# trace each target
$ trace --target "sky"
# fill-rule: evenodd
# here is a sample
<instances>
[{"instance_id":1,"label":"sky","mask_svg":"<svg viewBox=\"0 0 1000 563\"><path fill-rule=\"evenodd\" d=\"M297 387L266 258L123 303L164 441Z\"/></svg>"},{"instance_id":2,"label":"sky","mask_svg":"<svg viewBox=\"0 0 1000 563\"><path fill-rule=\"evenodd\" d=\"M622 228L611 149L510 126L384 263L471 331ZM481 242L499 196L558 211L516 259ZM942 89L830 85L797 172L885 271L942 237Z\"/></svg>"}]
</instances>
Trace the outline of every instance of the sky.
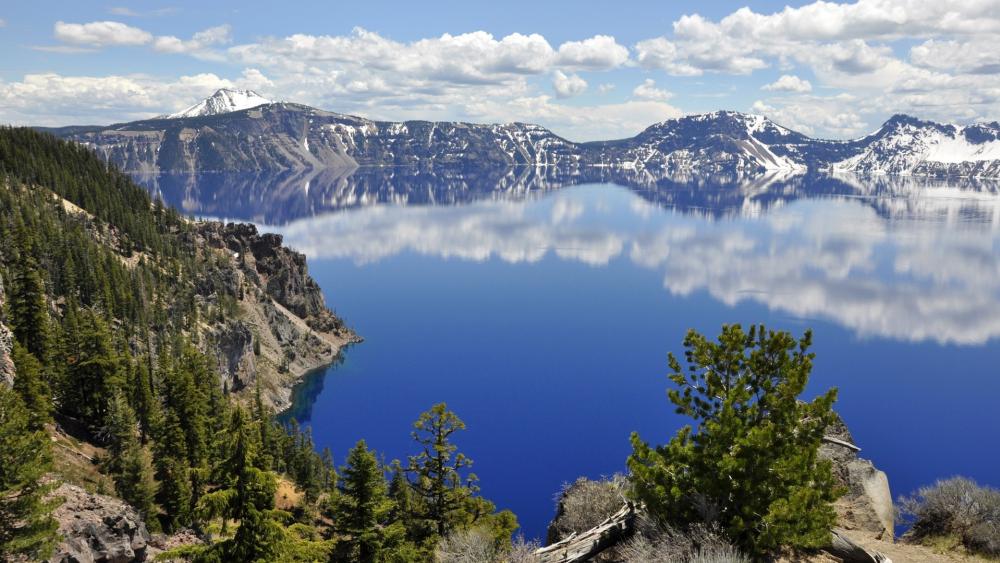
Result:
<instances>
[{"instance_id":1,"label":"sky","mask_svg":"<svg viewBox=\"0 0 1000 563\"><path fill-rule=\"evenodd\" d=\"M415 119L538 123L574 141L622 138L668 118L723 109L763 114L788 127L816 137L853 138L870 132L895 113L954 123L1000 120L1000 0L859 0L855 2L697 2L616 0L560 2L538 0L470 1L257 2L187 1L99 2L38 0L0 3L0 123L28 125L112 124L178 111L225 87L250 88L271 99L302 103L327 110L386 120Z\"/></svg>"}]
</instances>

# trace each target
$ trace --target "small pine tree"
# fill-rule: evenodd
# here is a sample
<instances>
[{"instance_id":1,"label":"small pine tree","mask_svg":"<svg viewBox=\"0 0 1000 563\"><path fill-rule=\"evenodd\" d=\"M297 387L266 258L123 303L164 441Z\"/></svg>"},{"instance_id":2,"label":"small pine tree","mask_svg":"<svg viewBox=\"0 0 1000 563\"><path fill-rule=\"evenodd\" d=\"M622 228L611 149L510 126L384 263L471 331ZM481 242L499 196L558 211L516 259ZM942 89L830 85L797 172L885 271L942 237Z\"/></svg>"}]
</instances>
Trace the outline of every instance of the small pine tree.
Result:
<instances>
[{"instance_id":1,"label":"small pine tree","mask_svg":"<svg viewBox=\"0 0 1000 563\"><path fill-rule=\"evenodd\" d=\"M232 420L228 433L231 438L228 457L222 462L219 471L225 481L220 488L204 495L199 501L197 513L202 520L220 517L239 521L239 526L234 537L213 546L203 557L214 554L228 561L275 561L280 554L286 532L276 518L274 507L274 497L277 490L277 482L273 473L261 469L258 465L259 432L242 407L233 411Z\"/></svg>"},{"instance_id":2,"label":"small pine tree","mask_svg":"<svg viewBox=\"0 0 1000 563\"><path fill-rule=\"evenodd\" d=\"M338 544L333 557L334 561L349 561L361 563L374 563L387 546L388 519L393 509L393 503L389 497L383 470L374 453L368 449L364 440L360 440L348 455L345 466L341 467L339 493L335 498L333 512L334 528L337 533L346 538Z\"/></svg>"},{"instance_id":3,"label":"small pine tree","mask_svg":"<svg viewBox=\"0 0 1000 563\"><path fill-rule=\"evenodd\" d=\"M739 325L724 326L717 343L691 330L684 340L688 370L671 354L669 360L674 387L667 392L678 413L693 418L697 427L684 426L668 444L652 448L633 433L631 440L634 451L628 460L636 499L643 502L650 513L665 523L679 526L709 520L719 524L732 541L749 552L762 555L783 546L814 548L828 544L835 515L831 505L837 496L829 462L818 459L817 453L826 427L831 423L836 391L832 389L809 402L799 402L808 380L814 356L809 350L812 334L808 332L797 342L789 333L768 331L761 325L745 333Z\"/></svg>"},{"instance_id":4,"label":"small pine tree","mask_svg":"<svg viewBox=\"0 0 1000 563\"><path fill-rule=\"evenodd\" d=\"M438 537L444 537L452 526L467 519L461 512L466 505L467 499L477 491L475 475L470 473L463 479L462 472L472 465L472 460L457 451L457 446L451 442L453 434L465 429L465 423L454 413L449 411L445 403L439 403L420 415L414 426L414 430L411 435L421 448L420 453L410 457L407 471L415 476L410 481L421 502L417 505L424 510L419 517L430 524Z\"/></svg>"},{"instance_id":5,"label":"small pine tree","mask_svg":"<svg viewBox=\"0 0 1000 563\"><path fill-rule=\"evenodd\" d=\"M57 522L50 516L58 501L46 500L46 495L54 489L54 484L43 484L41 480L46 473L51 470L51 456L48 436L43 432L31 429L30 415L17 394L0 383L0 561L21 556L41 561L49 556L56 542Z\"/></svg>"}]
</instances>

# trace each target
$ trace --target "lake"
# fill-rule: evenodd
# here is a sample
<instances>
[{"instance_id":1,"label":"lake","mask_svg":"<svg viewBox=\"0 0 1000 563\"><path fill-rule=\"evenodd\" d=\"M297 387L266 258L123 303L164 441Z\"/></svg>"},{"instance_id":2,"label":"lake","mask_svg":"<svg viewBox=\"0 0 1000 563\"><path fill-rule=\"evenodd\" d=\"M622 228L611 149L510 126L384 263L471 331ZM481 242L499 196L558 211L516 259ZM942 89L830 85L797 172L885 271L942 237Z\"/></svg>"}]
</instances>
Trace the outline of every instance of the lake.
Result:
<instances>
[{"instance_id":1,"label":"lake","mask_svg":"<svg viewBox=\"0 0 1000 563\"><path fill-rule=\"evenodd\" d=\"M554 171L518 170L473 175L363 170L333 173L145 179L149 187L189 213L261 222L308 256L311 272L325 291L329 305L366 339L345 351L343 362L311 377L298 388L293 415L310 425L318 447L331 447L339 464L359 437L391 459L416 453L409 429L420 412L444 400L469 426L456 442L474 461L484 496L517 513L526 536L543 537L562 483L623 471L632 430L654 443L666 442L683 423L666 400L667 352L680 353L684 333L691 327L714 337L723 323L761 323L798 334L811 327L817 356L809 394L839 387L838 409L867 457L888 474L894 496L957 473L1000 486L1000 408L1000 198L996 184L776 175L752 178L696 178L601 170L565 175Z\"/></svg>"}]
</instances>

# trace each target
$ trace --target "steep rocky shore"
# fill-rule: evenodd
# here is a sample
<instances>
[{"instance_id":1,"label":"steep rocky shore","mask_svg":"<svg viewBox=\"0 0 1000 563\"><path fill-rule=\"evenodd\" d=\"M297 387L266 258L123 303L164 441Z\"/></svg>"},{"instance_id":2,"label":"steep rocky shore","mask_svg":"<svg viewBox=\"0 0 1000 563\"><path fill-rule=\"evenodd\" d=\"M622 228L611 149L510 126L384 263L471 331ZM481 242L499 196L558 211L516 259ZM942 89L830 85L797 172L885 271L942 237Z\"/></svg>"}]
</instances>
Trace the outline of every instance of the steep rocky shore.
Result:
<instances>
[{"instance_id":1,"label":"steep rocky shore","mask_svg":"<svg viewBox=\"0 0 1000 563\"><path fill-rule=\"evenodd\" d=\"M359 337L327 308L321 289L309 275L304 255L282 246L282 236L274 234L260 234L252 224L199 223L190 236L194 245L216 255L217 259L207 279L198 280L198 298L234 313L203 324L203 347L205 352L215 357L225 390L237 393L255 389L259 383L264 401L280 412L290 405L291 389L305 373L333 362L345 345L360 341Z\"/></svg>"}]
</instances>

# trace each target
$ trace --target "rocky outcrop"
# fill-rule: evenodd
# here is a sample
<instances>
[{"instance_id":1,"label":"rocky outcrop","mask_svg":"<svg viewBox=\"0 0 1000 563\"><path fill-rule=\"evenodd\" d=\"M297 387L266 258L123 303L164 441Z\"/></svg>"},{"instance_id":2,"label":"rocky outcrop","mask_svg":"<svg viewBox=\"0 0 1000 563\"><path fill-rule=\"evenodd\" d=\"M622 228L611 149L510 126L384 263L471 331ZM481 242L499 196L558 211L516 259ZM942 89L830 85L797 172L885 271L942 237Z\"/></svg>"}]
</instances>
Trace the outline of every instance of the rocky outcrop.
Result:
<instances>
[{"instance_id":1,"label":"rocky outcrop","mask_svg":"<svg viewBox=\"0 0 1000 563\"><path fill-rule=\"evenodd\" d=\"M834 476L840 485L846 489L846 493L834 504L838 515L838 525L845 530L866 532L879 539L892 540L894 533L894 518L895 512L886 474L875 467L872 462L857 455L860 449L854 446L854 440L845 424L839 420L826 429L827 438L820 449L820 456L832 461Z\"/></svg>"},{"instance_id":2,"label":"rocky outcrop","mask_svg":"<svg viewBox=\"0 0 1000 563\"><path fill-rule=\"evenodd\" d=\"M198 223L187 241L206 252L216 254L209 271L196 282L199 297L206 303L227 311L221 320L208 323L203 341L205 352L216 358L225 390L235 392L260 386L264 400L278 411L290 406L291 389L305 373L333 362L344 345L360 340L345 324L328 309L321 289L308 272L305 256L284 246L280 235L259 232L252 224Z\"/></svg>"},{"instance_id":3,"label":"rocky outcrop","mask_svg":"<svg viewBox=\"0 0 1000 563\"><path fill-rule=\"evenodd\" d=\"M131 506L116 498L90 493L78 486L63 484L53 492L53 496L64 498L63 504L52 513L59 525L58 532L62 538L50 563L124 563L146 560L150 535L141 517Z\"/></svg>"},{"instance_id":4,"label":"rocky outcrop","mask_svg":"<svg viewBox=\"0 0 1000 563\"><path fill-rule=\"evenodd\" d=\"M5 325L5 320L2 315L4 310L5 296L2 280L0 280L0 384L12 386L14 378L14 366L11 357L13 346L13 337L11 332Z\"/></svg>"}]
</instances>

